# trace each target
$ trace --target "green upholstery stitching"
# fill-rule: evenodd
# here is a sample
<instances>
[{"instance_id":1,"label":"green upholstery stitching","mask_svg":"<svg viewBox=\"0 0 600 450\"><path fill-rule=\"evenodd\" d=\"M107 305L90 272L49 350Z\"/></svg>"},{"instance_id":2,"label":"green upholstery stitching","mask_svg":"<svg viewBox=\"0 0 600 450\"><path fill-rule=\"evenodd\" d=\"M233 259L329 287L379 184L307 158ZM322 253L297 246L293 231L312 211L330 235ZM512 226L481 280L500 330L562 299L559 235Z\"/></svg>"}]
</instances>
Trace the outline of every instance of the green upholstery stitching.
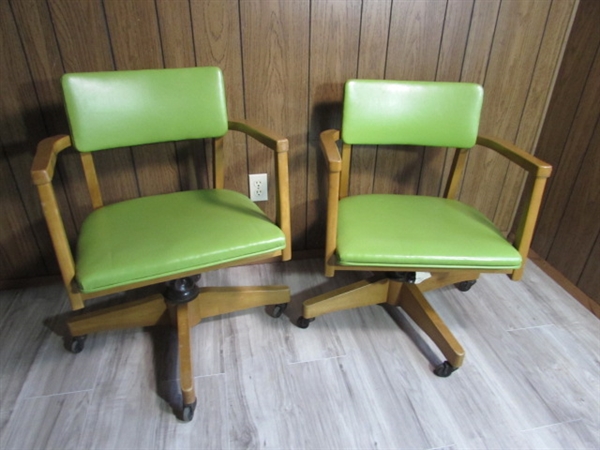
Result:
<instances>
[{"instance_id":1,"label":"green upholstery stitching","mask_svg":"<svg viewBox=\"0 0 600 450\"><path fill-rule=\"evenodd\" d=\"M351 80L346 83L345 90L342 130L342 140L348 144L370 144L374 145L395 144L469 148L474 146L477 136L483 99L483 88L477 84L446 82L389 81L385 80Z\"/></svg>"},{"instance_id":2,"label":"green upholstery stitching","mask_svg":"<svg viewBox=\"0 0 600 450\"><path fill-rule=\"evenodd\" d=\"M486 269L518 269L521 265L521 256L484 215L472 207L454 200L434 197L384 194L372 194L344 198L340 202L337 241L337 257L341 265L392 267Z\"/></svg>"},{"instance_id":3,"label":"green upholstery stitching","mask_svg":"<svg viewBox=\"0 0 600 450\"><path fill-rule=\"evenodd\" d=\"M82 73L65 74L61 79L74 147L83 152L152 143L224 136L228 129L228 122L223 77L219 67L200 67L196 68Z\"/></svg>"},{"instance_id":4,"label":"green upholstery stitching","mask_svg":"<svg viewBox=\"0 0 600 450\"><path fill-rule=\"evenodd\" d=\"M212 266L283 249L286 245L284 233L246 196L237 192L219 189L215 190L187 191L130 200L103 207L94 211L85 220L79 237L76 260L77 280L83 292L92 292Z\"/></svg>"}]
</instances>

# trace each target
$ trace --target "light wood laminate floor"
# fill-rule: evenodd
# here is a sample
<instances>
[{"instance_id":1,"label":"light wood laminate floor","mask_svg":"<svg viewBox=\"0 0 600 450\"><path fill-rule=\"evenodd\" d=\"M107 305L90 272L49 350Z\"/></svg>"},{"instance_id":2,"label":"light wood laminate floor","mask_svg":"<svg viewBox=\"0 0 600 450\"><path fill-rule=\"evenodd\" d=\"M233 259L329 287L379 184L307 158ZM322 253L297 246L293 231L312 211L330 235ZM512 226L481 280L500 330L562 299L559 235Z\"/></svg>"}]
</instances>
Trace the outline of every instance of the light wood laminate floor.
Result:
<instances>
[{"instance_id":1,"label":"light wood laminate floor","mask_svg":"<svg viewBox=\"0 0 600 450\"><path fill-rule=\"evenodd\" d=\"M303 300L356 280L358 274L340 273L333 279L324 278L319 260L300 260L287 263L229 269L206 275L201 282L206 285L289 284L293 301L283 317L275 320L259 308L206 320L193 329L195 381L199 405L192 423L177 422L170 405L180 402L176 379L176 336L170 329L133 329L89 336L83 353L73 356L62 348L62 341L43 324L44 319L68 310L66 295L59 285L0 292L0 449L10 449L365 449L396 448L424 449L541 448L600 448L600 321L580 305L530 261L522 282L513 282L503 275L484 275L467 294L450 287L425 294L467 351L464 366L448 378L437 378L431 368L441 361L441 355L401 312L374 306L321 316L305 330L293 326Z\"/></svg>"}]
</instances>

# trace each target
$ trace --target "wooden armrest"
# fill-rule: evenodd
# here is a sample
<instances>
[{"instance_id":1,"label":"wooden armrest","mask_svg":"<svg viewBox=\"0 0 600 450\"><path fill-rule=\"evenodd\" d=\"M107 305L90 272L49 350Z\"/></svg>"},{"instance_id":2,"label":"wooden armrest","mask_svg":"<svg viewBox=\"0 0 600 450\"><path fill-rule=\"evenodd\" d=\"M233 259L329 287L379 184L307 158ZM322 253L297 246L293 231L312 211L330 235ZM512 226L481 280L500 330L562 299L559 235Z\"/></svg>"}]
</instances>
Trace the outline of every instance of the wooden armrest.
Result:
<instances>
[{"instance_id":1,"label":"wooden armrest","mask_svg":"<svg viewBox=\"0 0 600 450\"><path fill-rule=\"evenodd\" d=\"M520 166L537 177L546 178L550 176L552 170L552 166L512 144L503 140L486 136L479 135L477 139L477 144L492 149Z\"/></svg>"},{"instance_id":2,"label":"wooden armrest","mask_svg":"<svg viewBox=\"0 0 600 450\"><path fill-rule=\"evenodd\" d=\"M506 141L500 139L483 136L478 136L477 140L477 144L487 147L497 152L528 171L532 176L531 184L528 189L529 193L525 198L525 202L516 231L514 245L521 255L524 262L528 256L535 226L539 213L542 197L547 179L551 174L552 166ZM520 280L523 274L524 264L521 268L514 270L510 277L514 280Z\"/></svg>"},{"instance_id":3,"label":"wooden armrest","mask_svg":"<svg viewBox=\"0 0 600 450\"><path fill-rule=\"evenodd\" d=\"M43 140L38 144L32 166L31 172L33 183L36 185L40 185L50 183L53 177L58 153L71 146L70 136L66 135L57 135Z\"/></svg>"},{"instance_id":4,"label":"wooden armrest","mask_svg":"<svg viewBox=\"0 0 600 450\"><path fill-rule=\"evenodd\" d=\"M250 136L263 144L279 153L288 151L289 145L288 139L273 132L263 127L256 125L244 120L231 120L227 123L230 130L242 132Z\"/></svg>"},{"instance_id":5,"label":"wooden armrest","mask_svg":"<svg viewBox=\"0 0 600 450\"><path fill-rule=\"evenodd\" d=\"M332 129L321 132L320 136L321 148L325 157L330 172L341 172L342 164L342 159L336 142L339 140L339 130Z\"/></svg>"}]
</instances>

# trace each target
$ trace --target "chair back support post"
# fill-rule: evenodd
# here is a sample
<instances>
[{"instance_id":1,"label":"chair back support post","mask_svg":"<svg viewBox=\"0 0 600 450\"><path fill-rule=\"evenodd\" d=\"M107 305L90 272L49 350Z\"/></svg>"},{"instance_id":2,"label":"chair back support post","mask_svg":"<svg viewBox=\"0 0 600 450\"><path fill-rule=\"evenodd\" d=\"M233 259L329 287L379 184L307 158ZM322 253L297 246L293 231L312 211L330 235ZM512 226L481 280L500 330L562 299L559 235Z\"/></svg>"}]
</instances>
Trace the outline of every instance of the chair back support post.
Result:
<instances>
[{"instance_id":1,"label":"chair back support post","mask_svg":"<svg viewBox=\"0 0 600 450\"><path fill-rule=\"evenodd\" d=\"M290 206L289 183L289 179L288 156L287 149L280 151L278 147L276 154L275 168L277 176L278 189L277 190L277 207L276 220L278 225L283 232L286 238L286 246L282 254L282 260L286 261L290 260L292 256L291 233L291 215Z\"/></svg>"},{"instance_id":2,"label":"chair back support post","mask_svg":"<svg viewBox=\"0 0 600 450\"><path fill-rule=\"evenodd\" d=\"M225 172L224 165L223 138L221 137L219 138L213 138L212 141L213 163L213 183L214 189L223 189L224 187Z\"/></svg>"},{"instance_id":3,"label":"chair back support post","mask_svg":"<svg viewBox=\"0 0 600 450\"><path fill-rule=\"evenodd\" d=\"M80 153L83 168L85 177L87 184L93 208L97 209L103 206L103 201L95 168L92 153Z\"/></svg>"},{"instance_id":4,"label":"chair back support post","mask_svg":"<svg viewBox=\"0 0 600 450\"><path fill-rule=\"evenodd\" d=\"M450 199L456 199L459 191L464 173L468 153L469 149L462 149L456 148L454 154L454 156L444 194L444 197Z\"/></svg>"},{"instance_id":5,"label":"chair back support post","mask_svg":"<svg viewBox=\"0 0 600 450\"><path fill-rule=\"evenodd\" d=\"M348 196L349 192L350 172L352 151L352 145L344 143L342 145L342 167L340 177L340 182L339 199L344 198Z\"/></svg>"}]
</instances>

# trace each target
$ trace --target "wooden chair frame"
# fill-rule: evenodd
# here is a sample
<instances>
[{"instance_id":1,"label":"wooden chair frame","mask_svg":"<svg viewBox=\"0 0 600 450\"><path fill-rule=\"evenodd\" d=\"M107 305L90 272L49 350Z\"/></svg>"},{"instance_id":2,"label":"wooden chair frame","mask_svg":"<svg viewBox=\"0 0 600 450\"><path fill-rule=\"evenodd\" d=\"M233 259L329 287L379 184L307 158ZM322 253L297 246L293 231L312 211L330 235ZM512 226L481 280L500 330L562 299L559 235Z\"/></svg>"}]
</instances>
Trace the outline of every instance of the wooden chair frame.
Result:
<instances>
[{"instance_id":1,"label":"wooden chair frame","mask_svg":"<svg viewBox=\"0 0 600 450\"><path fill-rule=\"evenodd\" d=\"M190 328L198 324L202 319L253 307L271 305L285 305L291 300L288 286L252 287L212 287L202 288L196 298L187 303L174 304L169 302L160 294L91 312L71 315L67 320L67 339L76 338L94 332L136 327L171 324L178 328L180 381L184 406L180 415L184 421L191 420L195 405L191 356ZM81 292L75 280L75 263L52 183L59 153L71 146L71 138L67 135L60 135L44 139L38 145L32 168L32 179L38 190L43 210L60 268L62 279L67 291L73 311L83 309L86 300L195 275L227 267L277 260L287 261L291 259L291 228L289 194L288 152L289 144L287 139L261 127L240 120L227 122L229 130L241 132L261 143L274 152L277 183L276 188L276 222L285 235L287 245L283 250L175 275L136 283L92 293ZM102 208L103 202L100 187L93 160L92 153L80 153L86 181L93 208ZM213 188L220 189L224 187L225 177L223 137L212 139L213 165ZM82 347L72 350L80 351Z\"/></svg>"},{"instance_id":2,"label":"wooden chair frame","mask_svg":"<svg viewBox=\"0 0 600 450\"><path fill-rule=\"evenodd\" d=\"M436 369L436 374L446 376L463 364L464 351L425 298L422 293L452 284L478 279L480 273L506 273L514 280L521 279L528 254L546 182L551 173L551 166L514 145L502 140L480 135L475 143L494 151L526 170L531 182L527 184L529 191L517 226L513 245L520 252L523 262L520 268L513 270L500 270L430 269L406 267L344 266L339 264L336 257L336 243L339 200L348 196L352 146L343 142L341 154L338 145L340 130L323 131L320 136L321 148L327 164L328 182L325 264L325 276L332 277L337 270L368 271L376 272L373 277L305 301L303 305L303 315L297 324L308 327L308 322L323 314L363 306L383 303L402 307L442 351L448 361ZM455 149L454 157L444 193L445 198L456 199L462 181L469 149ZM432 276L417 285L384 276L381 272L411 272L428 271Z\"/></svg>"}]
</instances>

